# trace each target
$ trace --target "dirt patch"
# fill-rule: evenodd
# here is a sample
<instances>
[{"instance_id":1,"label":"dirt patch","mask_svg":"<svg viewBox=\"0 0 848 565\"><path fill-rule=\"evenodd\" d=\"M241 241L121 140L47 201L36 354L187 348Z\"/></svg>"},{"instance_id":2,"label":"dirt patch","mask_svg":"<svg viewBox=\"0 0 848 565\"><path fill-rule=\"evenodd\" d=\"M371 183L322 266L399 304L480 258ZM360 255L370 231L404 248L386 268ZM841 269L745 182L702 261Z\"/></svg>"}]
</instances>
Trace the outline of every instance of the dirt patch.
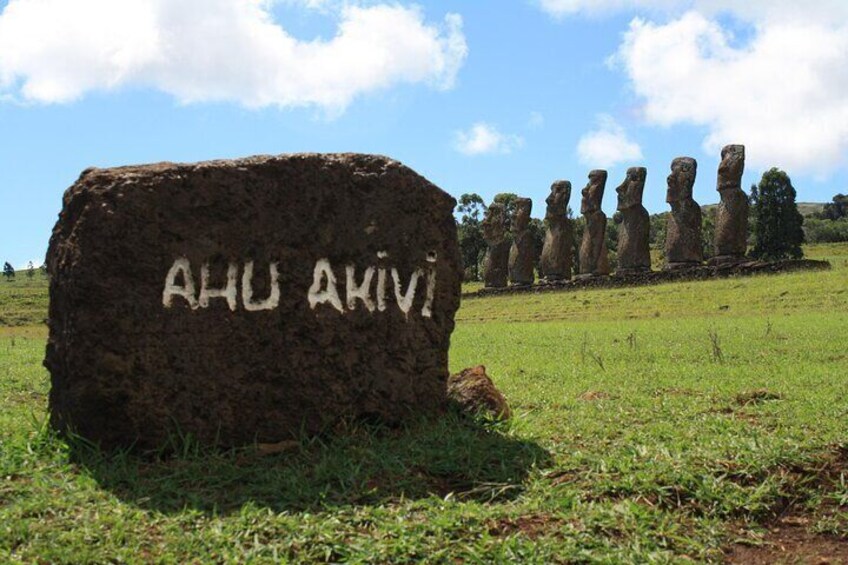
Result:
<instances>
[{"instance_id":1,"label":"dirt patch","mask_svg":"<svg viewBox=\"0 0 848 565\"><path fill-rule=\"evenodd\" d=\"M596 401L610 399L613 397L610 394L602 391L589 390L579 395L577 399L584 401Z\"/></svg>"},{"instance_id":2,"label":"dirt patch","mask_svg":"<svg viewBox=\"0 0 848 565\"><path fill-rule=\"evenodd\" d=\"M534 540L549 534L557 532L565 528L574 529L579 529L579 526L548 514L532 514L527 516L522 516L514 518L506 518L490 522L488 529L490 535L498 537L507 537L519 533L529 538Z\"/></svg>"},{"instance_id":3,"label":"dirt patch","mask_svg":"<svg viewBox=\"0 0 848 565\"><path fill-rule=\"evenodd\" d=\"M758 404L769 401L776 400L780 400L783 398L780 394L769 391L766 389L758 389L739 393L736 397L736 401L739 405L744 406L751 404Z\"/></svg>"},{"instance_id":4,"label":"dirt patch","mask_svg":"<svg viewBox=\"0 0 848 565\"><path fill-rule=\"evenodd\" d=\"M768 529L766 534L753 545L749 543L736 543L726 553L726 562L732 564L761 565L769 565L782 563L823 565L828 564L848 564L848 541L835 536L811 533L812 519L801 516L788 516L778 521Z\"/></svg>"}]
</instances>

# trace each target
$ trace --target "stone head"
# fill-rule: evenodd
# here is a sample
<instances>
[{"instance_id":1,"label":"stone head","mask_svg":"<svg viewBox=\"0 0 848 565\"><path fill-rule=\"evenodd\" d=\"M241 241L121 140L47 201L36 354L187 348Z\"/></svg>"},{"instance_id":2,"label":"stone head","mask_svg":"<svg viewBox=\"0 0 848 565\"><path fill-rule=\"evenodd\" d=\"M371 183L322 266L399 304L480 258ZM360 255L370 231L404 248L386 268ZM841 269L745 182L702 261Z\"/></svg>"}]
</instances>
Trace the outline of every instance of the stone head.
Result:
<instances>
[{"instance_id":1,"label":"stone head","mask_svg":"<svg viewBox=\"0 0 848 565\"><path fill-rule=\"evenodd\" d=\"M744 170L745 153L745 149L744 145L729 145L724 147L721 153L721 161L718 172L718 190L741 188L741 181Z\"/></svg>"},{"instance_id":2,"label":"stone head","mask_svg":"<svg viewBox=\"0 0 848 565\"><path fill-rule=\"evenodd\" d=\"M557 181L552 184L550 193L546 200L547 207L546 210L546 218L550 219L559 218L566 216L569 202L572 190L572 184L568 181Z\"/></svg>"},{"instance_id":3,"label":"stone head","mask_svg":"<svg viewBox=\"0 0 848 565\"><path fill-rule=\"evenodd\" d=\"M607 171L603 170L592 170L588 176L589 182L582 191L581 210L581 214L585 214L597 211L601 209L601 204L607 178Z\"/></svg>"},{"instance_id":4,"label":"stone head","mask_svg":"<svg viewBox=\"0 0 848 565\"><path fill-rule=\"evenodd\" d=\"M504 239L506 231L506 216L504 206L499 203L492 203L487 209L485 217L482 223L483 236L486 241L493 244L498 243Z\"/></svg>"},{"instance_id":5,"label":"stone head","mask_svg":"<svg viewBox=\"0 0 848 565\"><path fill-rule=\"evenodd\" d=\"M641 205L647 171L645 167L632 167L627 170L625 180L616 189L618 196L618 210L624 210Z\"/></svg>"},{"instance_id":6,"label":"stone head","mask_svg":"<svg viewBox=\"0 0 848 565\"><path fill-rule=\"evenodd\" d=\"M694 183L696 178L697 170L697 160L687 157L679 157L674 159L671 165L671 172L667 179L668 188L666 202L670 203L692 199Z\"/></svg>"},{"instance_id":7,"label":"stone head","mask_svg":"<svg viewBox=\"0 0 848 565\"><path fill-rule=\"evenodd\" d=\"M517 198L515 202L516 209L515 213L515 217L513 225L513 232L516 233L523 231L527 229L530 221L530 217L532 210L532 200L528 198Z\"/></svg>"}]
</instances>

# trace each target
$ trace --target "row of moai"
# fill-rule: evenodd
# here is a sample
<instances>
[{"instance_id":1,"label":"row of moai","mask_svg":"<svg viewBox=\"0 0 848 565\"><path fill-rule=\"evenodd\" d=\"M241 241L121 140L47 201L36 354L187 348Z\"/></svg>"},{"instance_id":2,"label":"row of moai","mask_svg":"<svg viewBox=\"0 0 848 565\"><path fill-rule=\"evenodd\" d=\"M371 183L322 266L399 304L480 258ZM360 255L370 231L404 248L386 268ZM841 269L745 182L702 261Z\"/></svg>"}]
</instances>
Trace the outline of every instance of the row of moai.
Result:
<instances>
[{"instance_id":1,"label":"row of moai","mask_svg":"<svg viewBox=\"0 0 848 565\"><path fill-rule=\"evenodd\" d=\"M532 200L519 197L511 229L512 243L506 238L506 216L504 207L497 203L490 204L483 222L484 237L488 245L484 266L485 286L491 288L532 285L534 281L535 250L529 231ZM673 159L667 182L667 201L672 209L667 221L665 248L665 269L675 270L703 265L701 206L692 198L697 169L697 161L689 156ZM748 199L741 186L745 155L744 145L728 145L722 150L717 187L721 199L717 211L714 242L715 254L709 264L718 265L743 261L747 248ZM628 169L625 180L616 188L621 224L618 234L617 276L651 271L649 242L650 220L642 201L647 172L643 166ZM570 181L556 181L546 201L546 234L539 262L540 277L548 281L569 280L572 272L573 229L567 211L572 189ZM579 279L610 275L606 236L607 215L600 208L607 180L607 171L594 170L589 173L589 182L582 191L581 212L586 221L579 251Z\"/></svg>"}]
</instances>

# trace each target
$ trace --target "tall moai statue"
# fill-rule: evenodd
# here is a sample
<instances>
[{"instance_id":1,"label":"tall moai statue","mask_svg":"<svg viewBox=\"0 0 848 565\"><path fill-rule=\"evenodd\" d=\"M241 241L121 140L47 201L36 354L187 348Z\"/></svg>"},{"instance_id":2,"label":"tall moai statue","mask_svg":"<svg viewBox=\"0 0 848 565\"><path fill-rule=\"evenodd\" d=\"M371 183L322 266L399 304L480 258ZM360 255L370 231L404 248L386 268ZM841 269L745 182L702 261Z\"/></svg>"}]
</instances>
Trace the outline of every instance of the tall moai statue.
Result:
<instances>
[{"instance_id":1,"label":"tall moai statue","mask_svg":"<svg viewBox=\"0 0 848 565\"><path fill-rule=\"evenodd\" d=\"M508 283L508 268L510 248L510 243L506 237L506 213L503 205L499 203L492 203L488 208L482 224L483 236L488 246L483 265L484 287L489 288L505 288Z\"/></svg>"},{"instance_id":2,"label":"tall moai statue","mask_svg":"<svg viewBox=\"0 0 848 565\"><path fill-rule=\"evenodd\" d=\"M532 201L528 198L519 198L515 201L516 209L512 229L513 240L509 255L509 275L510 283L515 286L531 285L534 281L535 248L529 229L529 225L532 208Z\"/></svg>"},{"instance_id":3,"label":"tall moai statue","mask_svg":"<svg viewBox=\"0 0 848 565\"><path fill-rule=\"evenodd\" d=\"M667 178L667 201L672 209L667 220L664 252L666 264L664 269L671 270L699 266L703 261L702 234L702 214L700 206L693 198L693 189L697 171L697 160L687 157L679 157L672 161L670 174Z\"/></svg>"},{"instance_id":4,"label":"tall moai statue","mask_svg":"<svg viewBox=\"0 0 848 565\"><path fill-rule=\"evenodd\" d=\"M546 234L540 260L540 275L547 280L569 280L572 272L573 240L573 228L571 220L567 217L568 211L568 205L573 187L569 181L557 181L552 184L550 194L545 201L547 205L545 218L547 226Z\"/></svg>"},{"instance_id":5,"label":"tall moai statue","mask_svg":"<svg viewBox=\"0 0 848 565\"><path fill-rule=\"evenodd\" d=\"M589 173L589 182L582 191L581 212L585 219L586 223L579 252L579 278L584 278L609 274L609 267L608 252L605 237L607 218L601 209L601 204L607 179L607 172L603 170L594 170Z\"/></svg>"},{"instance_id":6,"label":"tall moai statue","mask_svg":"<svg viewBox=\"0 0 848 565\"><path fill-rule=\"evenodd\" d=\"M646 178L647 170L643 167L633 167L628 169L625 180L617 187L618 201L617 209L621 213L622 223L618 233L618 261L617 274L629 274L651 270L650 246L649 242L650 234L650 219L649 214L642 204L642 199Z\"/></svg>"},{"instance_id":7,"label":"tall moai statue","mask_svg":"<svg viewBox=\"0 0 848 565\"><path fill-rule=\"evenodd\" d=\"M749 204L748 197L741 187L741 181L744 170L745 150L744 145L728 145L723 148L721 155L722 159L718 171L717 191L719 191L721 200L718 206L715 229L715 257L711 259L710 264L717 265L743 261L747 250L747 226L749 210Z\"/></svg>"}]
</instances>

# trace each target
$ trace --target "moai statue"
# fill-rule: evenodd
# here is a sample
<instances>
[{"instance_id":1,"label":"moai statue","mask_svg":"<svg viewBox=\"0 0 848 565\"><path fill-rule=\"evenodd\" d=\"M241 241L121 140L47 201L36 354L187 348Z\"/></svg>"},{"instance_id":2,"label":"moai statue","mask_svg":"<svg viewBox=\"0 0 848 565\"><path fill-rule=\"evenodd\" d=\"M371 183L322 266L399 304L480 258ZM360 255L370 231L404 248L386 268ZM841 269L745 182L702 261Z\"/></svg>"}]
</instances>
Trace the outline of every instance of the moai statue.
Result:
<instances>
[{"instance_id":1,"label":"moai statue","mask_svg":"<svg viewBox=\"0 0 848 565\"><path fill-rule=\"evenodd\" d=\"M572 222L567 216L572 187L570 181L556 181L551 187L551 193L547 198L546 219L547 229L543 248L540 260L540 275L547 280L569 280L572 272L573 236L573 229Z\"/></svg>"},{"instance_id":2,"label":"moai statue","mask_svg":"<svg viewBox=\"0 0 848 565\"><path fill-rule=\"evenodd\" d=\"M687 157L680 157L673 160L670 174L667 179L668 188L666 201L671 205L671 211L667 220L665 245L664 250L667 270L686 268L700 265L703 261L703 252L701 235L702 225L702 214L700 206L693 198L693 188L697 172L697 160Z\"/></svg>"},{"instance_id":3,"label":"moai statue","mask_svg":"<svg viewBox=\"0 0 848 565\"><path fill-rule=\"evenodd\" d=\"M532 238L528 228L532 209L532 200L525 198L519 198L515 201L516 207L515 217L512 226L513 241L509 256L509 275L510 283L515 286L531 285L534 281L535 250Z\"/></svg>"},{"instance_id":4,"label":"moai statue","mask_svg":"<svg viewBox=\"0 0 848 565\"><path fill-rule=\"evenodd\" d=\"M510 243L506 237L506 213L503 205L499 203L492 203L488 208L484 219L482 223L483 235L488 247L484 260L483 268L484 284L486 288L505 288L508 283L508 268L510 248Z\"/></svg>"},{"instance_id":5,"label":"moai statue","mask_svg":"<svg viewBox=\"0 0 848 565\"><path fill-rule=\"evenodd\" d=\"M587 222L585 227L579 253L579 278L585 278L609 274L608 252L605 239L607 218L601 209L601 204L607 178L607 172L603 170L594 170L589 173L589 183L582 191L581 212Z\"/></svg>"},{"instance_id":6,"label":"moai statue","mask_svg":"<svg viewBox=\"0 0 848 565\"><path fill-rule=\"evenodd\" d=\"M717 190L720 194L721 200L718 206L715 229L715 256L709 264L717 265L743 261L747 250L747 225L749 209L748 195L741 189L741 180L744 169L745 149L743 145L729 145L724 147L721 154L722 159L718 172Z\"/></svg>"},{"instance_id":7,"label":"moai statue","mask_svg":"<svg viewBox=\"0 0 848 565\"><path fill-rule=\"evenodd\" d=\"M617 209L621 214L621 226L618 233L618 261L617 274L629 274L651 270L650 245L650 219L649 214L642 204L642 199L647 171L645 167L633 167L628 169L625 180L617 187L618 201Z\"/></svg>"}]
</instances>

